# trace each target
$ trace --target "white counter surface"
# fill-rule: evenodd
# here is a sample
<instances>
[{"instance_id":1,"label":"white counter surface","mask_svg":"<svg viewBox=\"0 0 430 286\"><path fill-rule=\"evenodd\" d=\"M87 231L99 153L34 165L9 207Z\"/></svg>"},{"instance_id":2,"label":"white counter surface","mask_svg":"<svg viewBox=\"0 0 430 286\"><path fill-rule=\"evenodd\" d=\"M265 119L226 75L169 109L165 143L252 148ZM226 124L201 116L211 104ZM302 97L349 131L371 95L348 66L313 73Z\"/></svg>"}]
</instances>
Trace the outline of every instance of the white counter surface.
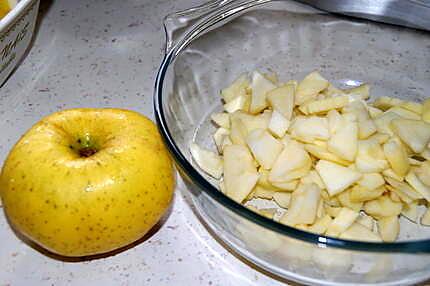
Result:
<instances>
[{"instance_id":1,"label":"white counter surface","mask_svg":"<svg viewBox=\"0 0 430 286\"><path fill-rule=\"evenodd\" d=\"M163 0L159 1L139 0L86 0L42 0L38 26L32 49L21 65L0 90L1 110L8 110L1 115L0 158L1 162L20 135L42 116L63 108L82 107L118 107L136 110L153 118L152 107L152 92L155 74L162 57L164 38L161 20L167 13L192 6L201 1L193 0ZM177 192L172 210L165 223L147 240L127 250L112 256L90 261L78 262L66 262L53 259L38 252L18 239L7 224L3 212L0 213L0 285L137 285L281 285L282 283L253 268L226 249L209 234L183 199L181 193Z\"/></svg>"}]
</instances>

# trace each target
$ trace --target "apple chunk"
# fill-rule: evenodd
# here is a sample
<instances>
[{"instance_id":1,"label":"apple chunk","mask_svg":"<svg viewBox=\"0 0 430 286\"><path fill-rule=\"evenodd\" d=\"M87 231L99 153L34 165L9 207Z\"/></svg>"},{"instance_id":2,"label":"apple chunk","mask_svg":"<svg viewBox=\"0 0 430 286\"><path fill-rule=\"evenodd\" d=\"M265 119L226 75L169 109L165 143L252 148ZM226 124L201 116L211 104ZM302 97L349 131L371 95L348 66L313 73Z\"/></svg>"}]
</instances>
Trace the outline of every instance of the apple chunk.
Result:
<instances>
[{"instance_id":1,"label":"apple chunk","mask_svg":"<svg viewBox=\"0 0 430 286\"><path fill-rule=\"evenodd\" d=\"M430 124L420 120L400 119L395 119L391 121L391 126L394 132L399 136L401 140L411 148L415 153L419 153L423 152L430 140Z\"/></svg>"},{"instance_id":2,"label":"apple chunk","mask_svg":"<svg viewBox=\"0 0 430 286\"><path fill-rule=\"evenodd\" d=\"M320 92L327 88L330 83L325 79L316 71L314 71L306 76L298 85L296 90L295 99L295 104L300 105L313 98Z\"/></svg>"},{"instance_id":3,"label":"apple chunk","mask_svg":"<svg viewBox=\"0 0 430 286\"><path fill-rule=\"evenodd\" d=\"M250 83L247 75L243 75L239 76L230 86L222 90L221 91L221 95L225 102L228 103L240 96L246 96L246 88L249 87Z\"/></svg>"},{"instance_id":4,"label":"apple chunk","mask_svg":"<svg viewBox=\"0 0 430 286\"><path fill-rule=\"evenodd\" d=\"M268 105L266 97L268 92L278 87L274 84L263 75L256 70L252 75L251 90L252 90L250 110L249 111L254 114L258 113L265 109Z\"/></svg>"},{"instance_id":5,"label":"apple chunk","mask_svg":"<svg viewBox=\"0 0 430 286\"><path fill-rule=\"evenodd\" d=\"M294 101L295 85L293 84L286 84L282 86L272 90L267 93L267 99L271 107L275 110L282 114L287 120L291 120L294 105Z\"/></svg>"},{"instance_id":6,"label":"apple chunk","mask_svg":"<svg viewBox=\"0 0 430 286\"><path fill-rule=\"evenodd\" d=\"M291 126L289 130L291 134L292 138L308 143L313 143L315 139L325 140L329 139L330 135L328 127L328 123L327 118L323 117L313 116L308 117L296 117Z\"/></svg>"},{"instance_id":7,"label":"apple chunk","mask_svg":"<svg viewBox=\"0 0 430 286\"><path fill-rule=\"evenodd\" d=\"M408 172L410 168L410 164L409 163L407 154L402 145L397 142L394 140L390 140L383 145L384 154L391 166L391 167L396 174L402 177L406 175Z\"/></svg>"},{"instance_id":8,"label":"apple chunk","mask_svg":"<svg viewBox=\"0 0 430 286\"><path fill-rule=\"evenodd\" d=\"M358 128L357 121L347 117L343 115L343 122L342 126L335 131L332 135L327 144L328 150L335 154L341 158L350 161L354 161L357 152L358 140Z\"/></svg>"},{"instance_id":9,"label":"apple chunk","mask_svg":"<svg viewBox=\"0 0 430 286\"><path fill-rule=\"evenodd\" d=\"M215 153L200 147L197 144L193 143L190 146L190 151L193 158L201 169L208 174L216 179L220 179L222 175L223 171L223 162L220 156Z\"/></svg>"},{"instance_id":10,"label":"apple chunk","mask_svg":"<svg viewBox=\"0 0 430 286\"><path fill-rule=\"evenodd\" d=\"M259 164L265 169L271 169L275 161L283 149L283 144L273 137L267 130L263 129L255 129L248 134L246 141L252 153Z\"/></svg>"},{"instance_id":11,"label":"apple chunk","mask_svg":"<svg viewBox=\"0 0 430 286\"><path fill-rule=\"evenodd\" d=\"M240 203L249 195L258 181L259 175L255 166L252 156L247 147L240 145L229 145L224 148L224 179L225 191L228 196Z\"/></svg>"},{"instance_id":12,"label":"apple chunk","mask_svg":"<svg viewBox=\"0 0 430 286\"><path fill-rule=\"evenodd\" d=\"M268 128L275 135L279 138L282 138L285 134L289 127L290 123L290 122L286 117L276 110L274 110L271 117Z\"/></svg>"},{"instance_id":13,"label":"apple chunk","mask_svg":"<svg viewBox=\"0 0 430 286\"><path fill-rule=\"evenodd\" d=\"M329 161L324 160L320 160L315 167L321 178L326 186L331 197L343 191L361 178L361 173L342 166Z\"/></svg>"}]
</instances>

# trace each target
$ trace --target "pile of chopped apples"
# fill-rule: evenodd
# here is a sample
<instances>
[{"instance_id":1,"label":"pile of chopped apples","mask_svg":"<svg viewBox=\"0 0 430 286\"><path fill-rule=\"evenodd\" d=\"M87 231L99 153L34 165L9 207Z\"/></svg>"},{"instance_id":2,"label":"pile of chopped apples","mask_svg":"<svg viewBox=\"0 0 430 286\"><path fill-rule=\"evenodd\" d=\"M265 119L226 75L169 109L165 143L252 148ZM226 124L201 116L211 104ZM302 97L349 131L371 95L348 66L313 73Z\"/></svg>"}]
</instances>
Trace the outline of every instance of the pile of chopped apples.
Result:
<instances>
[{"instance_id":1,"label":"pile of chopped apples","mask_svg":"<svg viewBox=\"0 0 430 286\"><path fill-rule=\"evenodd\" d=\"M211 120L219 127L213 135L218 152L203 149L194 143L189 147L194 160L202 170L219 181L220 190L235 201L244 204L256 198L274 201L283 212L276 218L273 209L260 209L250 205L252 210L287 225L319 234L354 240L391 242L397 239L400 230L399 215L403 216L415 223L430 225L430 212L429 208L421 216L419 209L429 207L430 195L430 99L420 103L382 96L369 104L369 87L367 83L351 89L341 90L330 83L317 72L310 73L300 82L292 80L281 84L276 76L269 76L256 71L249 75L242 75L221 92L225 112L212 114Z\"/></svg>"}]
</instances>

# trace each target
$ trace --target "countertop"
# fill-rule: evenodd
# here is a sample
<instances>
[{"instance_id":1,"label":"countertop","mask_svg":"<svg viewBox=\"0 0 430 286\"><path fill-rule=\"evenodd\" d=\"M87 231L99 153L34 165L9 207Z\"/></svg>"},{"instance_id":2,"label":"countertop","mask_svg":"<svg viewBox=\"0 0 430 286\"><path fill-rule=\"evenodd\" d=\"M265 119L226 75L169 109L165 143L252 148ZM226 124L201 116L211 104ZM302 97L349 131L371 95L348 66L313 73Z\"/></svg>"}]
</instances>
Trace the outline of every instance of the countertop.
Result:
<instances>
[{"instance_id":1,"label":"countertop","mask_svg":"<svg viewBox=\"0 0 430 286\"><path fill-rule=\"evenodd\" d=\"M167 13L192 6L202 1L188 0L163 0L159 1L141 0L95 0L91 1L75 0L42 0L40 12L32 49L4 86L0 90L0 96L3 112L0 124L2 132L0 140L0 161L4 160L7 153L19 136L41 117L59 109L77 107L117 107L135 110L153 118L152 105L152 96L155 74L163 54L164 37L161 20ZM146 240L133 247L114 255L90 261L66 262L48 257L19 240L9 227L2 212L0 214L0 285L184 285L281 285L282 283L247 264L214 239L196 217L189 206L184 200L181 192L177 190L172 208L165 222Z\"/></svg>"}]
</instances>

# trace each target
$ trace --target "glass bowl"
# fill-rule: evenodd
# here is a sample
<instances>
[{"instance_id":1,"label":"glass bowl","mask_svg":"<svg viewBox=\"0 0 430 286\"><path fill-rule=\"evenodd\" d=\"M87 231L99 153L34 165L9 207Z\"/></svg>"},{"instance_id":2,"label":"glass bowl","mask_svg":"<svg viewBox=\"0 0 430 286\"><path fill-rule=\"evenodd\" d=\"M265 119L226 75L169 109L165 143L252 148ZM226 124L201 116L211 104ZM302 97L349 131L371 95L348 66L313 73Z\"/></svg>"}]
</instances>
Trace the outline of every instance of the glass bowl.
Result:
<instances>
[{"instance_id":1,"label":"glass bowl","mask_svg":"<svg viewBox=\"0 0 430 286\"><path fill-rule=\"evenodd\" d=\"M422 101L430 89L430 33L422 31L329 14L292 1L216 1L188 10L169 15L165 18L166 40L166 54L158 73L155 86L154 103L157 123L187 188L186 195L198 214L212 231L217 236L233 250L248 260L271 273L290 280L313 285L401 285L422 282L430 277L430 231L418 224L409 225L402 221L402 236L397 243L370 243L337 239L313 234L286 226L252 212L218 191L215 181L200 171L195 165L189 152L189 143L194 142L215 150L211 135L215 129L209 118L211 113L223 110L219 92L243 72L256 70L277 72L282 80L299 79L313 70L318 70L328 79L341 87L356 86L363 82L370 83L373 97L385 95Z\"/></svg>"}]
</instances>

